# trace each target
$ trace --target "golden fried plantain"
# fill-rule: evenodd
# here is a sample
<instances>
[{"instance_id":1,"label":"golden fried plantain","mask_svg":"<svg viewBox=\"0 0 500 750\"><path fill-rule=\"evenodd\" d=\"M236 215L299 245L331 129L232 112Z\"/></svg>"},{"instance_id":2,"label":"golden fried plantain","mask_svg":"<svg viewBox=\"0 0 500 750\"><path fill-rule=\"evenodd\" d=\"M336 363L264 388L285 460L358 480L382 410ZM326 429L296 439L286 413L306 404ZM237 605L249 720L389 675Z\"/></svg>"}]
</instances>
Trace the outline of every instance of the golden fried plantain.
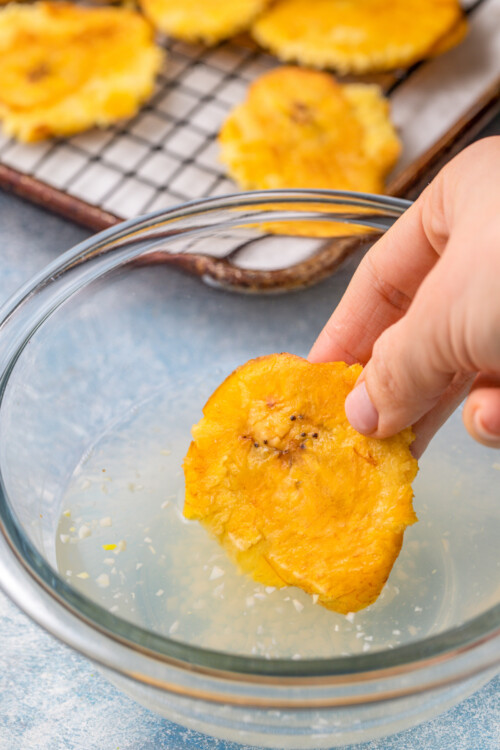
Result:
<instances>
[{"instance_id":1,"label":"golden fried plantain","mask_svg":"<svg viewBox=\"0 0 500 750\"><path fill-rule=\"evenodd\" d=\"M352 211L348 211L351 221L335 221L336 216L347 213L345 206L337 205L325 205L325 203L308 201L302 204L298 203L293 205L293 211L297 214L295 220L279 221L265 221L261 223L259 228L265 233L316 238L346 238L363 235L376 239L379 231L361 223L365 218L369 221L374 211L367 209L357 208L354 216ZM275 203L259 206L260 210L273 212L280 211L290 211L290 204ZM305 220L299 216L304 212L323 215L331 214L330 220ZM355 223L355 215L359 219L359 223Z\"/></svg>"},{"instance_id":2,"label":"golden fried plantain","mask_svg":"<svg viewBox=\"0 0 500 750\"><path fill-rule=\"evenodd\" d=\"M437 42L429 51L426 57L436 57L459 45L467 35L468 31L468 23L465 15L443 36Z\"/></svg>"},{"instance_id":3,"label":"golden fried plantain","mask_svg":"<svg viewBox=\"0 0 500 750\"><path fill-rule=\"evenodd\" d=\"M389 105L378 86L365 84L339 85L330 74L291 66L284 66L263 75L251 85L247 99L230 113L220 132L221 160L238 184L246 189L315 188L383 192L385 176L395 163L400 152L400 144L389 118Z\"/></svg>"},{"instance_id":4,"label":"golden fried plantain","mask_svg":"<svg viewBox=\"0 0 500 750\"><path fill-rule=\"evenodd\" d=\"M165 33L190 42L202 41L207 44L212 45L246 29L268 4L269 0L215 0L139 0L139 5L147 16L157 28Z\"/></svg>"},{"instance_id":5,"label":"golden fried plantain","mask_svg":"<svg viewBox=\"0 0 500 750\"><path fill-rule=\"evenodd\" d=\"M44 2L27 6L11 5L0 12L0 116L5 132L24 141L34 141L56 135L68 135L96 125L105 126L135 114L140 104L152 93L155 76L162 62L163 52L154 44L151 26L137 12L120 8L87 8L63 2L57 3Z\"/></svg>"},{"instance_id":6,"label":"golden fried plantain","mask_svg":"<svg viewBox=\"0 0 500 750\"><path fill-rule=\"evenodd\" d=\"M278 0L254 22L252 29L253 38L284 61L293 61L319 68L332 68L340 72L364 73L406 67L425 57L464 17L458 0L313 0Z\"/></svg>"},{"instance_id":7,"label":"golden fried plantain","mask_svg":"<svg viewBox=\"0 0 500 750\"><path fill-rule=\"evenodd\" d=\"M410 428L389 439L379 440L362 436L349 425L343 404L363 368L337 363L312 364L291 354L275 354L252 360L233 372L218 388L204 407L202 420L193 427L193 439L184 462L186 489L184 516L199 521L215 536L238 567L262 584L280 587L293 584L318 597L323 606L342 613L359 610L374 602L381 591L400 550L405 528L417 520L413 509L411 483L417 473L417 463L408 449L414 437Z\"/></svg>"}]
</instances>

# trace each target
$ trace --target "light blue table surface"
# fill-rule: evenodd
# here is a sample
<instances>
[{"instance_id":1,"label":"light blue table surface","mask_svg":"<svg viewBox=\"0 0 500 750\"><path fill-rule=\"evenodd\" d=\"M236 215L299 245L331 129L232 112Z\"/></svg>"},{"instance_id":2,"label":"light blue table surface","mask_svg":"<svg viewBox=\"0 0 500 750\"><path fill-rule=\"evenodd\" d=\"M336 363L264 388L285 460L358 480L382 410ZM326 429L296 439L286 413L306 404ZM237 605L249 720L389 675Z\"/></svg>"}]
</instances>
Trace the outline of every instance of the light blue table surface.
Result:
<instances>
[{"instance_id":1,"label":"light blue table surface","mask_svg":"<svg viewBox=\"0 0 500 750\"><path fill-rule=\"evenodd\" d=\"M240 746L216 740L178 726L151 713L120 693L103 678L89 662L55 640L33 623L0 593L0 750L242 750ZM88 236L88 232L0 191L0 304L26 280L60 253ZM385 739L356 746L365 750L500 750L500 676L474 695L435 720ZM499 116L482 135L500 133Z\"/></svg>"}]
</instances>

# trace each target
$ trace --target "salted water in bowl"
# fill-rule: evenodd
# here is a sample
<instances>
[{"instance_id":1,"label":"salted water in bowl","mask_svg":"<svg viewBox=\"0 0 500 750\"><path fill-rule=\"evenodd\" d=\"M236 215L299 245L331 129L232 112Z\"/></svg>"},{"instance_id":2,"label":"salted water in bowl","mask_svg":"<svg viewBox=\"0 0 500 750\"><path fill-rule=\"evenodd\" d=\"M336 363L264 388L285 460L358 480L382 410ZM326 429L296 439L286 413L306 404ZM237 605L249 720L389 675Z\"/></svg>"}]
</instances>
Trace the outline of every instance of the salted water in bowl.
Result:
<instances>
[{"instance_id":1,"label":"salted water in bowl","mask_svg":"<svg viewBox=\"0 0 500 750\"><path fill-rule=\"evenodd\" d=\"M190 441L190 430L211 392L233 368L254 356L284 349L304 356L344 289L353 265L314 289L274 298L247 298L207 289L196 280L166 269L138 269L95 284L50 317L50 326L42 326L19 359L4 400L1 428L12 438L2 446L5 485L31 540L70 584L118 616L183 642L240 654L299 658L333 656L386 649L437 633L484 612L498 600L497 514L500 495L500 456L468 439L457 413L439 433L424 456L414 487L418 523L406 530L404 546L380 598L370 608L346 617L326 610L297 588L275 590L256 584L238 571L200 525L182 518L183 488L182 461Z\"/></svg>"},{"instance_id":2,"label":"salted water in bowl","mask_svg":"<svg viewBox=\"0 0 500 750\"><path fill-rule=\"evenodd\" d=\"M136 408L97 441L75 469L64 497L64 507L57 533L57 565L70 583L117 615L159 633L210 648L269 657L324 657L384 649L440 631L474 613L474 598L483 603L485 591L494 589L496 551L491 547L491 575L478 580L474 561L479 552L484 559L485 518L478 520L478 506L453 511L500 481L500 465L493 461L494 453L485 461L484 486L476 487L467 470L468 461L451 442L458 426L455 418L437 439L441 446L439 462L430 455L422 460L419 478L415 483L415 504L420 522L406 531L404 547L379 600L367 609L346 617L326 610L297 588L274 589L257 584L236 570L216 541L212 540L198 523L186 521L182 515L184 493L181 463L188 446L194 404L200 403L200 388L184 391L181 410L186 416L172 429L170 398L162 393ZM461 589L471 588L466 598L471 600L470 613L463 609ZM463 469L457 474L458 459Z\"/></svg>"},{"instance_id":3,"label":"salted water in bowl","mask_svg":"<svg viewBox=\"0 0 500 750\"><path fill-rule=\"evenodd\" d=\"M311 596L296 588L275 589L258 584L238 572L220 547L199 524L183 518L184 489L182 463L189 444L191 425L199 419L205 400L236 363L207 365L176 388L161 389L123 414L85 451L68 481L56 536L57 567L68 582L115 614L158 633L196 645L239 654L294 658L337 656L395 647L447 629L476 615L494 603L497 592L498 560L496 545L488 527L500 484L500 456L473 443L466 435L458 413L443 428L422 460L415 484L415 507L420 521L406 531L402 552L378 601L365 610L344 617L315 604Z\"/></svg>"}]
</instances>

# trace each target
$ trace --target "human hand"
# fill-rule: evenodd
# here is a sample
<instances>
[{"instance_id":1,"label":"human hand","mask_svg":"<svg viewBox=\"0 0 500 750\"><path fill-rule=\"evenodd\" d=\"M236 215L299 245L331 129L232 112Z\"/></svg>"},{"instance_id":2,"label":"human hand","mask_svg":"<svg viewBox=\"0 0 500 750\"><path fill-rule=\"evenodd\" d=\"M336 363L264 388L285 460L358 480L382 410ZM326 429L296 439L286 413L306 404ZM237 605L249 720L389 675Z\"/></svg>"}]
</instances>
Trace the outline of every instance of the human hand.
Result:
<instances>
[{"instance_id":1,"label":"human hand","mask_svg":"<svg viewBox=\"0 0 500 750\"><path fill-rule=\"evenodd\" d=\"M412 449L416 457L421 454L432 436L470 389L463 413L465 426L473 438L490 447L500 447L500 136L479 141L463 151L444 168L410 208L369 251L358 268L344 296L316 341L308 357L313 362L343 360L349 363L360 362L366 366L354 389L345 401L346 414L353 427L361 433L380 438L391 436L410 424L414 426L417 437Z\"/></svg>"}]
</instances>

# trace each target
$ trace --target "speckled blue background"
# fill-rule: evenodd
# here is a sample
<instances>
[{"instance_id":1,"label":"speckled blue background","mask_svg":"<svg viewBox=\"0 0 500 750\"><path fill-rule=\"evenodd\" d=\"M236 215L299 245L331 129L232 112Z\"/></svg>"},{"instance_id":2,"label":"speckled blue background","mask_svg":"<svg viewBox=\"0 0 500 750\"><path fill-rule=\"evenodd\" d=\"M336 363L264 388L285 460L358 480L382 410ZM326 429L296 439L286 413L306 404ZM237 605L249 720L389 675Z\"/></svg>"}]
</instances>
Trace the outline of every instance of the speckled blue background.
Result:
<instances>
[{"instance_id":1,"label":"speckled blue background","mask_svg":"<svg viewBox=\"0 0 500 750\"><path fill-rule=\"evenodd\" d=\"M0 642L2 646L0 657L0 750L255 750L248 746L244 747L213 739L174 724L151 713L120 693L103 678L89 662L56 641L21 614L17 608L0 595ZM500 677L473 696L437 719L389 738L356 746L365 750L497 750L500 746Z\"/></svg>"},{"instance_id":2,"label":"speckled blue background","mask_svg":"<svg viewBox=\"0 0 500 750\"><path fill-rule=\"evenodd\" d=\"M214 739L180 727L147 711L113 688L89 662L56 641L33 623L0 593L0 750L255 750ZM88 236L88 232L8 195L0 193L0 304L21 284L61 252ZM388 738L355 746L364 750L500 750L500 676L461 704L434 720ZM500 116L483 134L500 133Z\"/></svg>"}]
</instances>

